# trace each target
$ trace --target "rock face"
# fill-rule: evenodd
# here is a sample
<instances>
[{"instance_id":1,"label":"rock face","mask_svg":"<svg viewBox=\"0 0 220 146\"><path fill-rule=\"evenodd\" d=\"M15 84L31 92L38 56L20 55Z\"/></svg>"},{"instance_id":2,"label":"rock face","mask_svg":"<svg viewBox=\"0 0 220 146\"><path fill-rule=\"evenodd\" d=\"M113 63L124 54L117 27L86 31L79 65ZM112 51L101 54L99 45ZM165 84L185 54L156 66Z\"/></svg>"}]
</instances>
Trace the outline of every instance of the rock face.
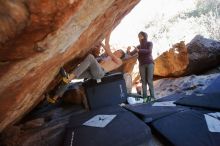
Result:
<instances>
[{"instance_id":1,"label":"rock face","mask_svg":"<svg viewBox=\"0 0 220 146\"><path fill-rule=\"evenodd\" d=\"M216 41L205 38L199 35L198 35L188 44L187 45L189 57L189 62L190 62L187 69L187 74L194 73L204 72L205 71L213 68L219 65L220 63L220 41Z\"/></svg>"},{"instance_id":2,"label":"rock face","mask_svg":"<svg viewBox=\"0 0 220 146\"><path fill-rule=\"evenodd\" d=\"M8 0L8 2L1 0L0 3L0 33L0 44L2 44L14 37L18 34L24 29L27 24L27 22L29 15L28 10L25 5L25 4L19 1L16 1Z\"/></svg>"},{"instance_id":3,"label":"rock face","mask_svg":"<svg viewBox=\"0 0 220 146\"><path fill-rule=\"evenodd\" d=\"M185 71L189 62L188 57L187 48L184 42L183 41L179 43L178 43L172 46L174 47L170 49L171 50L165 52L161 55L155 60L155 67L154 74L158 76L177 76L182 75Z\"/></svg>"},{"instance_id":4,"label":"rock face","mask_svg":"<svg viewBox=\"0 0 220 146\"><path fill-rule=\"evenodd\" d=\"M44 98L42 95L56 76L60 67L77 57L85 55L89 50L89 48L97 42L103 39L105 32L119 24L121 19L141 0L93 0L89 1L85 0L25 0L19 1L9 0L7 1L0 1L0 69L0 86L0 132L6 127L18 120L28 112Z\"/></svg>"},{"instance_id":5,"label":"rock face","mask_svg":"<svg viewBox=\"0 0 220 146\"><path fill-rule=\"evenodd\" d=\"M37 146L63 146L66 126L68 124L70 116L76 116L86 111L81 106L73 105L67 105L63 103L61 103L57 105L50 105L42 103L42 104L38 106L26 117L21 122L9 127L1 133L0 140L0 144L6 146L32 146L30 145Z\"/></svg>"},{"instance_id":6,"label":"rock face","mask_svg":"<svg viewBox=\"0 0 220 146\"><path fill-rule=\"evenodd\" d=\"M220 73L215 73L217 74L201 75L194 75L177 78L167 78L154 81L155 94L156 98L160 98L171 95L176 94L185 94L189 95L193 93L194 92L199 92L207 88L216 78L220 76Z\"/></svg>"},{"instance_id":7,"label":"rock face","mask_svg":"<svg viewBox=\"0 0 220 146\"><path fill-rule=\"evenodd\" d=\"M169 51L165 52L155 60L155 70L154 75L164 77L176 77L193 74L198 74L214 67L215 67L220 64L220 42L204 38L204 37L198 35L188 44L186 45L182 42L175 44Z\"/></svg>"}]
</instances>

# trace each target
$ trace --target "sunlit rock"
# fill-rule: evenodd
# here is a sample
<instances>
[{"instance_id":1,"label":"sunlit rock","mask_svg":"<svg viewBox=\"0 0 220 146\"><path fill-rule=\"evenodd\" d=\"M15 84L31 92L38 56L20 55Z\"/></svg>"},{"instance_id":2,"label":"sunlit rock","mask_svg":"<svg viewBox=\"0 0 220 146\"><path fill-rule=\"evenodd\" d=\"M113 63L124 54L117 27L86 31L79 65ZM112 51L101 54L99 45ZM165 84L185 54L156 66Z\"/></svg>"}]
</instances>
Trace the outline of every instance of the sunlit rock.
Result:
<instances>
[{"instance_id":1,"label":"sunlit rock","mask_svg":"<svg viewBox=\"0 0 220 146\"><path fill-rule=\"evenodd\" d=\"M187 48L184 42L182 40L181 42L174 45L173 46L170 50L165 52L161 55L154 61L155 63L154 75L159 76L164 76L162 77L171 76L180 76L185 73L187 67L189 63Z\"/></svg>"},{"instance_id":2,"label":"sunlit rock","mask_svg":"<svg viewBox=\"0 0 220 146\"><path fill-rule=\"evenodd\" d=\"M186 45L182 42L175 44L170 50L165 52L155 60L155 70L154 75L162 77L175 77L193 74L200 74L219 65L220 63L220 42L214 40L208 39L198 35L189 43Z\"/></svg>"}]
</instances>

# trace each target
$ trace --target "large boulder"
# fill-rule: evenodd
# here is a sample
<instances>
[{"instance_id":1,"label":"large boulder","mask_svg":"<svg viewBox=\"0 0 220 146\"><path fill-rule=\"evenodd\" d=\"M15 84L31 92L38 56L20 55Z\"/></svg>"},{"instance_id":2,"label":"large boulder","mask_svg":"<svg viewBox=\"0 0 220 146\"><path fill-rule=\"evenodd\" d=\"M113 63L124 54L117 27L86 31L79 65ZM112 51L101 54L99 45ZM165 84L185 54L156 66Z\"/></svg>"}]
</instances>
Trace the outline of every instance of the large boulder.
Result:
<instances>
[{"instance_id":1,"label":"large boulder","mask_svg":"<svg viewBox=\"0 0 220 146\"><path fill-rule=\"evenodd\" d=\"M220 63L220 42L218 41L213 40L205 38L199 35L196 35L189 44L185 45L186 44L182 41L174 45L170 50L165 52L161 55L155 60L155 69L154 74L155 76L166 77L175 77L193 74L198 74L202 73L219 65Z\"/></svg>"},{"instance_id":2,"label":"large boulder","mask_svg":"<svg viewBox=\"0 0 220 146\"><path fill-rule=\"evenodd\" d=\"M205 38L202 36L198 35L188 44L187 45L189 57L189 65L188 65L186 74L191 74L193 73L198 74L202 72L206 71L220 65L220 41L217 41Z\"/></svg>"},{"instance_id":3,"label":"large boulder","mask_svg":"<svg viewBox=\"0 0 220 146\"><path fill-rule=\"evenodd\" d=\"M185 73L185 71L189 63L188 57L188 53L187 48L184 41L181 41L181 42L174 45L173 46L172 48L165 52L161 55L154 61L155 63L154 75L159 76L164 76L162 77L171 76L179 76Z\"/></svg>"},{"instance_id":4,"label":"large boulder","mask_svg":"<svg viewBox=\"0 0 220 146\"><path fill-rule=\"evenodd\" d=\"M175 78L165 78L154 81L155 94L156 98L160 98L175 94L182 94L189 95L193 93L199 93L206 89L213 81L220 77L220 73L215 73L217 74L201 75L192 75L183 77Z\"/></svg>"},{"instance_id":5,"label":"large boulder","mask_svg":"<svg viewBox=\"0 0 220 146\"><path fill-rule=\"evenodd\" d=\"M97 42L101 41L108 30L113 28L119 24L121 20L140 0L70 0L25 0L19 1L9 0L7 1L0 1L0 22L1 26L0 31L0 44L0 112L0 132L6 127L16 122L37 105L40 101L44 99L42 95L57 75L60 67L78 57L86 55L90 48Z\"/></svg>"}]
</instances>

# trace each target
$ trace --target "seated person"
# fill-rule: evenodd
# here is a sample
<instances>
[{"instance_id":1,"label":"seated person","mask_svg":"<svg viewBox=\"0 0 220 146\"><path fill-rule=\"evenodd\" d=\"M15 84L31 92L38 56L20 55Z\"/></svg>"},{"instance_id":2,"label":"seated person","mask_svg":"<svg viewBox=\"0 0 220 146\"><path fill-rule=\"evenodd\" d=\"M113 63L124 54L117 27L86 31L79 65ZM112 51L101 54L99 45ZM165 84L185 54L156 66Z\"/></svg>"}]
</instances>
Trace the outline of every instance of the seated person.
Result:
<instances>
[{"instance_id":1,"label":"seated person","mask_svg":"<svg viewBox=\"0 0 220 146\"><path fill-rule=\"evenodd\" d=\"M105 45L101 44L104 49L107 56L98 62L93 55L89 54L71 73L67 74L64 70L65 69L61 69L61 74L63 77L63 82L58 88L58 89L53 97L47 97L47 101L51 103L55 103L59 97L61 97L68 88L69 84L70 81L77 78L77 79L81 79L85 78L89 79L93 78L94 79L99 79L103 77L104 77L105 73L109 72L117 68L122 65L122 58L123 58L125 54L123 51L124 50L118 50L113 53L111 52L109 43L110 37L110 33L108 33L105 39Z\"/></svg>"}]
</instances>

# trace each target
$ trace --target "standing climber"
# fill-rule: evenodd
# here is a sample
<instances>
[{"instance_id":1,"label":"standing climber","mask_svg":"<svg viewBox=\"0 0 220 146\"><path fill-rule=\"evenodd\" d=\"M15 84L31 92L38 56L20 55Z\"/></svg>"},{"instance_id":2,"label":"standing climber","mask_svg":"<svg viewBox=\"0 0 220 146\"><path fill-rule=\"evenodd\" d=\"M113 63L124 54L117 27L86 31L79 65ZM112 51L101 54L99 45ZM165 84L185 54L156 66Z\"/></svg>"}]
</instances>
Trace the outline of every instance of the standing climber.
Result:
<instances>
[{"instance_id":1,"label":"standing climber","mask_svg":"<svg viewBox=\"0 0 220 146\"><path fill-rule=\"evenodd\" d=\"M152 55L153 42L148 41L148 36L146 32L141 31L138 35L139 40L140 44L131 52L130 53L131 47L128 47L127 49L127 53L131 55L138 53L139 69L140 74L141 78L143 95L144 101L150 101L155 99L154 92L153 79L154 67L154 63ZM147 96L147 85L149 86L150 94L150 96Z\"/></svg>"}]
</instances>

